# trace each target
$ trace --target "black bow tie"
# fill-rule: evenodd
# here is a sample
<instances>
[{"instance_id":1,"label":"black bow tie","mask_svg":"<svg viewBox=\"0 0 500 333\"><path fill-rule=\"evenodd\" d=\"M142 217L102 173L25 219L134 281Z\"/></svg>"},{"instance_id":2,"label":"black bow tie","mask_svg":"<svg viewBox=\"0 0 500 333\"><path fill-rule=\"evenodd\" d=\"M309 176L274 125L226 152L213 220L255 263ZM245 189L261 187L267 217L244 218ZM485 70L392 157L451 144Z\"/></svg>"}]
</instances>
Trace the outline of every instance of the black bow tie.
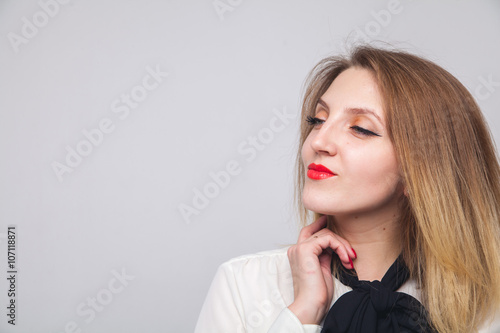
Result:
<instances>
[{"instance_id":1,"label":"black bow tie","mask_svg":"<svg viewBox=\"0 0 500 333\"><path fill-rule=\"evenodd\" d=\"M410 295L400 292L395 292L409 279L409 270L400 256L387 271L381 281L359 281L359 279L339 264L339 281L345 285L350 286L353 290L342 295L334 304L326 316L322 333L391 333L396 332L427 333L434 332L428 323L426 310L419 301Z\"/></svg>"}]
</instances>

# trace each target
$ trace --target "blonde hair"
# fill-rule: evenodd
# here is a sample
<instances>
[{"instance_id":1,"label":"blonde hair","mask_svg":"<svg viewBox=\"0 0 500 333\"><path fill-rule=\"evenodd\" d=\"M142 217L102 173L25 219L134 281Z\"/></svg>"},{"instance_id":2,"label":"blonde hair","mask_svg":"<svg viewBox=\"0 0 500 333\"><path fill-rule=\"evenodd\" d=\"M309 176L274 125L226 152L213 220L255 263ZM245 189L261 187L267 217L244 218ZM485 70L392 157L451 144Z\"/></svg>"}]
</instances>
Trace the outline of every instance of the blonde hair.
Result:
<instances>
[{"instance_id":1,"label":"blonde hair","mask_svg":"<svg viewBox=\"0 0 500 333\"><path fill-rule=\"evenodd\" d=\"M299 148L296 158L295 202L302 225L310 224L310 214L302 204L301 198L305 177L305 168L301 156L301 149L312 128L303 120L309 115L313 117L318 100L340 73L352 66L369 70L375 75L384 103L388 134L394 146L403 182L409 193L402 207L400 222L404 233L403 256L412 276L421 288L422 303L428 311L431 324L439 332L470 332L478 329L500 306L500 167L494 143L484 118L472 95L453 75L432 62L407 52L381 49L369 46L357 46L349 57L328 57L319 62L310 73L305 83L306 88L302 105ZM320 214L314 213L313 220L320 218ZM330 217L329 227L333 229Z\"/></svg>"}]
</instances>

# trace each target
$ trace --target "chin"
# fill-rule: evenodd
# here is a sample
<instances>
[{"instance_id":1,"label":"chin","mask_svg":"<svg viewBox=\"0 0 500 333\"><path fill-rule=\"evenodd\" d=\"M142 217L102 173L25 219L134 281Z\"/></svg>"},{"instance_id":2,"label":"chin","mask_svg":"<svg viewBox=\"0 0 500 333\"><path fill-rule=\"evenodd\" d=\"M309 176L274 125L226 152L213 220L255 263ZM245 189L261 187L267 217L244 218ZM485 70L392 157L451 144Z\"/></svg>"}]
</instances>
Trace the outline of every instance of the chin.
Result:
<instances>
[{"instance_id":1,"label":"chin","mask_svg":"<svg viewBox=\"0 0 500 333\"><path fill-rule=\"evenodd\" d=\"M321 202L321 200L311 200L311 198L305 198L303 195L302 199L302 203L303 205L306 209L316 213L327 215L332 215L331 208L331 203L325 202Z\"/></svg>"}]
</instances>

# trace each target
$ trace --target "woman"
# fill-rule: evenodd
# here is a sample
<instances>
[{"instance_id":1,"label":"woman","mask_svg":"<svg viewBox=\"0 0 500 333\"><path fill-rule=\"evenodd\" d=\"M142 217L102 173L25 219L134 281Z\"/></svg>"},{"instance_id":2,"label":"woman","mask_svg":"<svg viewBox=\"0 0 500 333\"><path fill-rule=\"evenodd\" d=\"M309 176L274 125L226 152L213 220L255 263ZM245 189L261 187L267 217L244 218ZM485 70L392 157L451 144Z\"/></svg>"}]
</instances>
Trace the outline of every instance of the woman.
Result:
<instances>
[{"instance_id":1,"label":"woman","mask_svg":"<svg viewBox=\"0 0 500 333\"><path fill-rule=\"evenodd\" d=\"M302 229L297 244L287 248L238 257L221 265L212 284L198 321L196 332L474 332L496 332L500 326L492 320L500 307L500 170L494 145L485 121L472 96L458 80L436 64L407 53L362 46L355 49L350 58L332 57L322 60L310 73L303 102L300 147L297 157L297 178L296 195L301 221L307 226L308 211L314 212L314 222Z\"/></svg>"}]
</instances>

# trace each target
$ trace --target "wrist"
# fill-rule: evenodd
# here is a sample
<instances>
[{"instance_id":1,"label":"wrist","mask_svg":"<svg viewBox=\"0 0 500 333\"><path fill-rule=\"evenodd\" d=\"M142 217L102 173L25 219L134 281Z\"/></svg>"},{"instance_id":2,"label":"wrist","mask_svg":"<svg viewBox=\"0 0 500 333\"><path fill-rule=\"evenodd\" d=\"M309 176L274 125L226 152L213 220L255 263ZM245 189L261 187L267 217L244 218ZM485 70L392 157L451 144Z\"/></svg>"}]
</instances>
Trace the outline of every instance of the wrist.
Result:
<instances>
[{"instance_id":1,"label":"wrist","mask_svg":"<svg viewBox=\"0 0 500 333\"><path fill-rule=\"evenodd\" d=\"M304 325L310 324L315 325L319 325L322 320L324 315L324 311L314 307L310 306L302 306L301 303L293 302L288 308L300 321Z\"/></svg>"}]
</instances>

